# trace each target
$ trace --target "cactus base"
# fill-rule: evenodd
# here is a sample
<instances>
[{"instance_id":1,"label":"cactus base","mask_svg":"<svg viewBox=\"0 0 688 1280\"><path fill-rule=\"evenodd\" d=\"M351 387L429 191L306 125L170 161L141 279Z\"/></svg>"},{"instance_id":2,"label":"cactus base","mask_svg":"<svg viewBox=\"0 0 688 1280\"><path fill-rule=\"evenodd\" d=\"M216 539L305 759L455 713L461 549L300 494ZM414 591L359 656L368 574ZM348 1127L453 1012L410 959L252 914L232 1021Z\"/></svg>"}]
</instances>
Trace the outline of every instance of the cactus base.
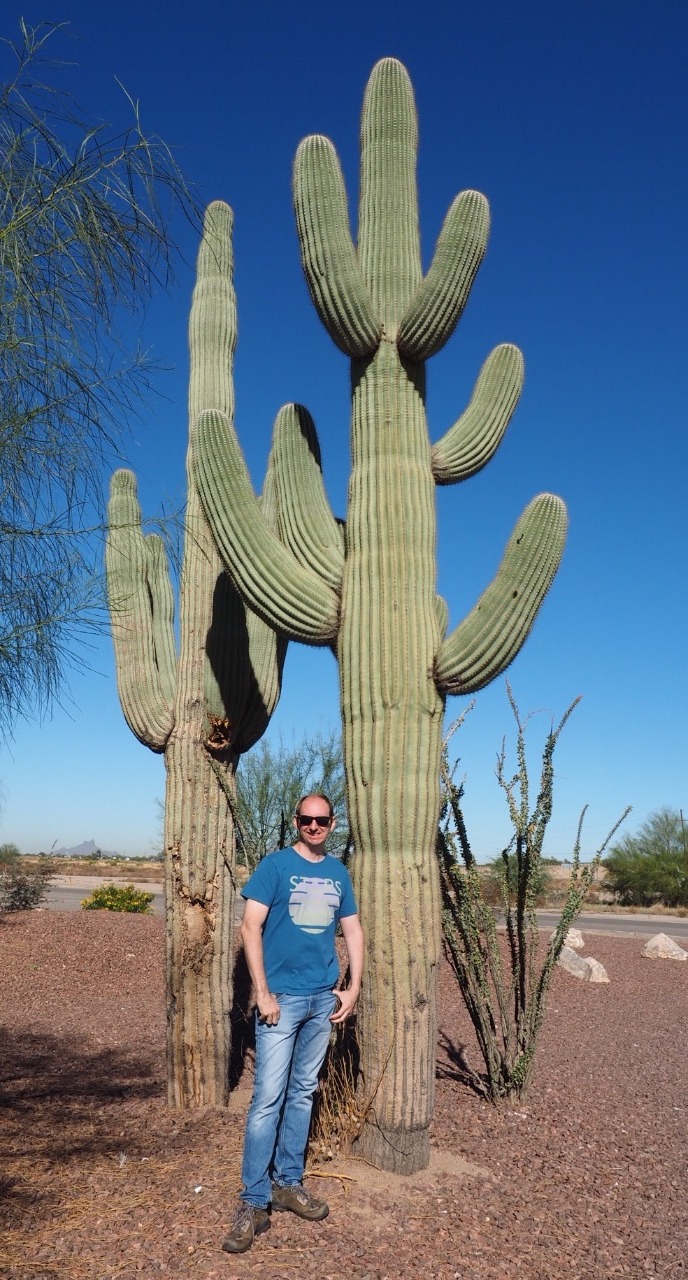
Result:
<instances>
[{"instance_id":1,"label":"cactus base","mask_svg":"<svg viewBox=\"0 0 688 1280\"><path fill-rule=\"evenodd\" d=\"M383 1129L373 1120L365 1126L353 1149L355 1155L368 1161L374 1166L396 1174L409 1175L427 1168L430 1159L429 1128L411 1129L406 1128L390 1129Z\"/></svg>"}]
</instances>

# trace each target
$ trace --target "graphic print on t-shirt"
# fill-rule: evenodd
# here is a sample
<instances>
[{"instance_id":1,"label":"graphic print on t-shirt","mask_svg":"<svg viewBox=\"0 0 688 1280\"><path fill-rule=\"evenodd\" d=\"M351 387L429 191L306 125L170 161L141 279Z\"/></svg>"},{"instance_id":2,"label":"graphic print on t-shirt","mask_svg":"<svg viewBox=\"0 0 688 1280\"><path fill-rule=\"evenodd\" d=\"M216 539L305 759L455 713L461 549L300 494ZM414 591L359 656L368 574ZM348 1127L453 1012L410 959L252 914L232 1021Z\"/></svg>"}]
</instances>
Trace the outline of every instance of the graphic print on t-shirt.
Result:
<instances>
[{"instance_id":1,"label":"graphic print on t-shirt","mask_svg":"<svg viewBox=\"0 0 688 1280\"><path fill-rule=\"evenodd\" d=\"M333 921L340 903L341 893L340 883L328 878L307 877L294 875L290 877L291 891L289 902L289 914L293 923L307 933L316 934L323 932Z\"/></svg>"}]
</instances>

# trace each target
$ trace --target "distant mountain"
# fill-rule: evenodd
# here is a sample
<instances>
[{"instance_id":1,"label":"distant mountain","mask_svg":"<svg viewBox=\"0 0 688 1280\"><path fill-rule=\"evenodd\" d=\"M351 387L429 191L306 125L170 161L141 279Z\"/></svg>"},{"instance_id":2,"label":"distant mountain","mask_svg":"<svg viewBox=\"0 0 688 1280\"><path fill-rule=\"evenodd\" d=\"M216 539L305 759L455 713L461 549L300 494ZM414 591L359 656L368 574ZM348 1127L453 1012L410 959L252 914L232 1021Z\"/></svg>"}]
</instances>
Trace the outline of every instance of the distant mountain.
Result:
<instances>
[{"instance_id":1,"label":"distant mountain","mask_svg":"<svg viewBox=\"0 0 688 1280\"><path fill-rule=\"evenodd\" d=\"M104 858L119 857L120 855L115 852L103 849L92 839L83 842L76 846L68 848L64 847L52 850L53 856L70 857L87 857L95 854L99 852L100 856Z\"/></svg>"}]
</instances>

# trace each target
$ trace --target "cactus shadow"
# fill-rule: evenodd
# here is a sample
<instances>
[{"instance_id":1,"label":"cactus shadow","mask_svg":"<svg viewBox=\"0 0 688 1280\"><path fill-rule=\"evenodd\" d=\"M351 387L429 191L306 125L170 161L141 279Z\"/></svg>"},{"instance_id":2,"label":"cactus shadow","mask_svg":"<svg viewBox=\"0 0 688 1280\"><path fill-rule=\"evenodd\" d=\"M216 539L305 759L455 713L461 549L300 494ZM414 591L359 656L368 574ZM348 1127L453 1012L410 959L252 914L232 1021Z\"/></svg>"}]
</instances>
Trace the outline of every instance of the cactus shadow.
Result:
<instances>
[{"instance_id":1,"label":"cactus shadow","mask_svg":"<svg viewBox=\"0 0 688 1280\"><path fill-rule=\"evenodd\" d=\"M436 1061L436 1078L455 1080L471 1090L480 1098L484 1098L484 1093L480 1086L479 1081L487 1081L487 1076L472 1069L466 1057L467 1044L463 1043L456 1043L442 1030L439 1036L439 1044L449 1062Z\"/></svg>"},{"instance_id":2,"label":"cactus shadow","mask_svg":"<svg viewBox=\"0 0 688 1280\"><path fill-rule=\"evenodd\" d=\"M214 586L211 621L206 640L206 656L218 686L222 705L226 708L228 735L224 749L229 753L246 751L263 734L269 720L269 713L261 693L250 658L250 647L245 607L228 574L221 572ZM233 638L231 644L226 643L228 634ZM222 754L216 747L216 754Z\"/></svg>"},{"instance_id":3,"label":"cactus shadow","mask_svg":"<svg viewBox=\"0 0 688 1280\"><path fill-rule=\"evenodd\" d=\"M237 949L233 975L233 1003L230 1011L231 1045L228 1074L228 1081L230 1092L236 1089L241 1082L246 1068L247 1059L255 1053L255 1021L253 1015L252 986L243 946Z\"/></svg>"}]
</instances>

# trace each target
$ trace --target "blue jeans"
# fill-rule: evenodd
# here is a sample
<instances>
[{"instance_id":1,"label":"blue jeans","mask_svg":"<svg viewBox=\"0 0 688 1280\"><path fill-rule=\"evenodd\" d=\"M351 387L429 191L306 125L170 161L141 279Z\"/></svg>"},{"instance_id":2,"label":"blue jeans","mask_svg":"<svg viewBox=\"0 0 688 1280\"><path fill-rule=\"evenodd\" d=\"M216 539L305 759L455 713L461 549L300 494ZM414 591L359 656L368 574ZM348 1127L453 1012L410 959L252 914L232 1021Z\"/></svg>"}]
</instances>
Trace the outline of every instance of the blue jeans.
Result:
<instances>
[{"instance_id":1,"label":"blue jeans","mask_svg":"<svg viewBox=\"0 0 688 1280\"><path fill-rule=\"evenodd\" d=\"M332 1024L329 1019L337 1003L332 991L327 990L310 995L276 995L281 1008L279 1021L274 1026L260 1022L256 1012L256 1051L254 1092L247 1118L242 1169L243 1201L257 1207L266 1207L271 1199L271 1180L287 1187L302 1182L313 1096L328 1044Z\"/></svg>"}]
</instances>

